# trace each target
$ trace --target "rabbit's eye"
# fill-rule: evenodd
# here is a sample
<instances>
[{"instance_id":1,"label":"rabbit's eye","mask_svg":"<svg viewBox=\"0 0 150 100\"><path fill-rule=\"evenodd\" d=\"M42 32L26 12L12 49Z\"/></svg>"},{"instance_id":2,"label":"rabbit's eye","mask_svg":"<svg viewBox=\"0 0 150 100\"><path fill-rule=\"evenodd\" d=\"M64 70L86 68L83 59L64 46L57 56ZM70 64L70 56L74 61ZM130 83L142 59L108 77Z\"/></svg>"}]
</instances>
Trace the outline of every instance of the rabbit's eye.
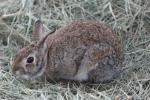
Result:
<instances>
[{"instance_id":1,"label":"rabbit's eye","mask_svg":"<svg viewBox=\"0 0 150 100\"><path fill-rule=\"evenodd\" d=\"M28 57L27 59L27 63L32 63L34 61L34 57Z\"/></svg>"}]
</instances>

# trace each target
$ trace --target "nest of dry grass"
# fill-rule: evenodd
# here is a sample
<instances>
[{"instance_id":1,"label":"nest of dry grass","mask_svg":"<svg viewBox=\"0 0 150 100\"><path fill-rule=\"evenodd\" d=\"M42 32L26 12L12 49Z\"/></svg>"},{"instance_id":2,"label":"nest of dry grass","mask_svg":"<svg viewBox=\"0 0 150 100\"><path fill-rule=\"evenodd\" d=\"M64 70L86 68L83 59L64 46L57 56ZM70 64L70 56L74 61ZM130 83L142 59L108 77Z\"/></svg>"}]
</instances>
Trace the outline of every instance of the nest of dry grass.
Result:
<instances>
[{"instance_id":1,"label":"nest of dry grass","mask_svg":"<svg viewBox=\"0 0 150 100\"><path fill-rule=\"evenodd\" d=\"M148 100L150 97L150 47L150 1L148 0L0 0L0 64L0 99L3 100L53 100L85 100L83 99L92 100L131 100L132 98L135 100ZM71 83L61 83L63 82L53 84L46 81L44 82L39 80L31 81L18 81L11 75L9 63L11 59L16 53L20 48L26 45L30 42L30 36L32 29L33 22L38 19L41 19L44 23L45 30L48 31L55 27L60 27L72 21L84 19L89 20L96 20L101 21L110 25L115 29L120 30L119 33L122 37L123 42L124 46L124 51L125 57L124 66L128 69L120 76L121 77L110 83L104 84L94 84L90 85Z\"/></svg>"}]
</instances>

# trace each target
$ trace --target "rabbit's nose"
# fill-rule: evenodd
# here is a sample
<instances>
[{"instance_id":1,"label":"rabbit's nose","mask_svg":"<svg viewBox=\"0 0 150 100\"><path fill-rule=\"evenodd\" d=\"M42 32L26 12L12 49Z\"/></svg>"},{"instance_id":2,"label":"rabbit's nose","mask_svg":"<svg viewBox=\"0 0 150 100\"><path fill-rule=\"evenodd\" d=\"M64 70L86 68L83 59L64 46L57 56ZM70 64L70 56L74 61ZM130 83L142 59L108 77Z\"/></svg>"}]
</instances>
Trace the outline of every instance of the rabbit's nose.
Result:
<instances>
[{"instance_id":1,"label":"rabbit's nose","mask_svg":"<svg viewBox=\"0 0 150 100\"><path fill-rule=\"evenodd\" d=\"M25 72L24 68L19 67L13 70L12 71L13 76L17 77L18 76L24 74Z\"/></svg>"}]
</instances>

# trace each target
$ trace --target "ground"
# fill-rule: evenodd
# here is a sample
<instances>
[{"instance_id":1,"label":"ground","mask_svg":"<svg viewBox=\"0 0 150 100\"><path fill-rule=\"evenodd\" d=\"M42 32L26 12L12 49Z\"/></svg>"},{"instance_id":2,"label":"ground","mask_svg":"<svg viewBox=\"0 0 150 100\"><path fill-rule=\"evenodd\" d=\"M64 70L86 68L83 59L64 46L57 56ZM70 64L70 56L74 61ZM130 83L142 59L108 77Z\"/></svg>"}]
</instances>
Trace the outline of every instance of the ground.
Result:
<instances>
[{"instance_id":1,"label":"ground","mask_svg":"<svg viewBox=\"0 0 150 100\"><path fill-rule=\"evenodd\" d=\"M150 0L0 0L0 100L86 100L132 100L150 100L150 35ZM83 83L65 83L61 82L57 83L50 83L46 81L35 80L33 81L21 81L17 80L11 75L10 64L11 60L18 50L26 45L30 42L30 37L33 23L38 19L41 19L44 23L45 30L49 31L55 27L60 27L66 24L75 20L95 20L103 22L109 25L118 32L123 42L123 49L125 57L123 66L125 69L121 76L112 82L103 84L96 84L86 85Z\"/></svg>"}]
</instances>

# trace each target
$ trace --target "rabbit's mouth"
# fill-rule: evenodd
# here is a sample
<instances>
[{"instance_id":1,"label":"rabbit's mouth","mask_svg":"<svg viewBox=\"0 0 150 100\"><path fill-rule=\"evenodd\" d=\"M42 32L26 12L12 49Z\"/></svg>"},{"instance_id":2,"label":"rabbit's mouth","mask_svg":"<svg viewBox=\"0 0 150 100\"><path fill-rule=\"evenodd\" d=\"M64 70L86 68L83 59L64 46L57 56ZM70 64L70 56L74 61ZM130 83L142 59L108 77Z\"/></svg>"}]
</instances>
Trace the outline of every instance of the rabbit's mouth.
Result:
<instances>
[{"instance_id":1,"label":"rabbit's mouth","mask_svg":"<svg viewBox=\"0 0 150 100\"><path fill-rule=\"evenodd\" d=\"M28 71L23 68L22 68L14 73L12 74L14 75L16 79L23 80L21 79L26 80L34 80L38 78L43 75L44 71L45 71L45 67L43 66L37 66L39 67L33 70L35 71L31 70L33 71ZM22 69L22 70L21 71L21 69Z\"/></svg>"}]
</instances>

